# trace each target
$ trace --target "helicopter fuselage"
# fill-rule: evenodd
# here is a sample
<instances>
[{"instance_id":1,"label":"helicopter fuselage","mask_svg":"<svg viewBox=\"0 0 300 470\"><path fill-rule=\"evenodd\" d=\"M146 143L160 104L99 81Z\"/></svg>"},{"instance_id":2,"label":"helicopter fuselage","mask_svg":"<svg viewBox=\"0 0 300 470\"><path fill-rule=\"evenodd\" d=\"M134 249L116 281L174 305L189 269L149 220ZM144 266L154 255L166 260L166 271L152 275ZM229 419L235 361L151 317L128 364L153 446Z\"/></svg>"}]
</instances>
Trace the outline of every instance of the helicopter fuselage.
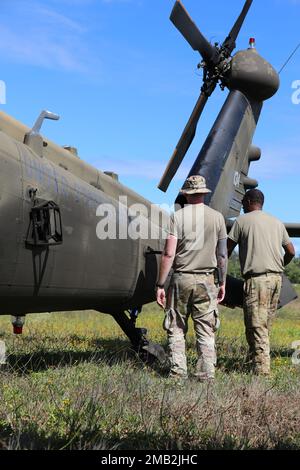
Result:
<instances>
[{"instance_id":1,"label":"helicopter fuselage","mask_svg":"<svg viewBox=\"0 0 300 470\"><path fill-rule=\"evenodd\" d=\"M11 134L18 136L19 140L4 132L0 131L0 206L1 232L0 267L0 287L1 301L0 314L22 314L46 311L77 310L90 308L109 313L144 304L153 300L157 273L158 253L163 249L163 241L159 236L151 239L150 232L159 234L160 226L151 227L152 221L143 216L144 221L149 222L149 237L98 238L97 227L101 219L97 214L98 207L110 207L115 213L117 226L121 222L129 228L132 219L126 208L120 204L118 196L126 197L129 204L138 204L149 214L154 210L150 203L113 179L88 165L85 166L87 177L90 181L93 172L95 186L89 183L67 169L73 166L81 169L86 165L79 158L72 155L66 150L60 149L62 161L55 163L45 156L40 156L22 142L21 132L27 129L1 113L2 128L10 125ZM53 200L59 210L62 222L62 242L58 244L44 243L35 244L32 240L32 222L30 215L34 205ZM48 144L46 148L50 157L55 153ZM37 227L42 239L41 227ZM60 152L55 152L57 160Z\"/></svg>"}]
</instances>

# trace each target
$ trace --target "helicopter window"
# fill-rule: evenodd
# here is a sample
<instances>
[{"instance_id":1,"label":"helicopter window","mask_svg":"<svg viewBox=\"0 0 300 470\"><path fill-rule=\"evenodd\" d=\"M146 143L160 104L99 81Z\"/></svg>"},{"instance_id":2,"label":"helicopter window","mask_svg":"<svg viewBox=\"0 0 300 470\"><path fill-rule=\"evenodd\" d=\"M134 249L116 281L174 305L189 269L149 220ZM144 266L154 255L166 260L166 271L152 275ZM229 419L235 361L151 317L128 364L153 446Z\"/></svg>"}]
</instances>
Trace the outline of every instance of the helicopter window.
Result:
<instances>
[{"instance_id":1,"label":"helicopter window","mask_svg":"<svg viewBox=\"0 0 300 470\"><path fill-rule=\"evenodd\" d=\"M31 209L30 216L30 223L27 234L26 241L26 245L31 246L50 246L62 244L63 240L62 231L62 227L60 210L57 204L52 201L46 201L42 202L40 201Z\"/></svg>"}]
</instances>

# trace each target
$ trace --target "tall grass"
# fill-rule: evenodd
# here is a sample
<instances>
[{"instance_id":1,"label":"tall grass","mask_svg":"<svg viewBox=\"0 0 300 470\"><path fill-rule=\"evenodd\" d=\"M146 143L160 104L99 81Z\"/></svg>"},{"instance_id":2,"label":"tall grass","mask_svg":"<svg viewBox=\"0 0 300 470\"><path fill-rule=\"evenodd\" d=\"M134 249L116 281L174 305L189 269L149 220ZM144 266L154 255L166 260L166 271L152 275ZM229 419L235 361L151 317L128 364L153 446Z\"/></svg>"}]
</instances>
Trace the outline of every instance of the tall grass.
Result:
<instances>
[{"instance_id":1,"label":"tall grass","mask_svg":"<svg viewBox=\"0 0 300 470\"><path fill-rule=\"evenodd\" d=\"M291 343L300 339L300 303L297 301L279 313L272 332L272 373L270 378L257 378L248 373L246 359L247 350L241 311L223 309L221 315L222 325L217 338L219 363L215 384L205 385L189 380L184 385L174 383L165 376L166 368L156 365L151 368L143 363L131 349L128 341L110 317L93 312L28 315L22 337L12 335L9 317L1 317L0 322L1 340L5 341L7 348L7 364L0 369L0 448L5 449L215 449L300 449L300 366L293 365ZM166 345L165 334L162 329L163 313L154 305L146 307L139 320L139 325L148 328L151 340ZM187 352L190 371L192 371L196 361L192 324L187 339Z\"/></svg>"}]
</instances>

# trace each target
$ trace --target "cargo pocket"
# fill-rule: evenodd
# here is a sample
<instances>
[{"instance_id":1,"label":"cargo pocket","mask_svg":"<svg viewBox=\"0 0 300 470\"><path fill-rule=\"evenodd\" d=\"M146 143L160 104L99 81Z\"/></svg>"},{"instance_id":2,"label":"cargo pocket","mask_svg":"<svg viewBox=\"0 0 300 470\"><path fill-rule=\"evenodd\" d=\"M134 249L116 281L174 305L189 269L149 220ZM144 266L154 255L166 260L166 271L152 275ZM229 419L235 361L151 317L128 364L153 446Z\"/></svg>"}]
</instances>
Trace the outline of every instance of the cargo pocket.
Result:
<instances>
[{"instance_id":1,"label":"cargo pocket","mask_svg":"<svg viewBox=\"0 0 300 470\"><path fill-rule=\"evenodd\" d=\"M214 321L213 332L215 332L219 330L220 326L220 320L218 310L215 310L214 313Z\"/></svg>"},{"instance_id":2,"label":"cargo pocket","mask_svg":"<svg viewBox=\"0 0 300 470\"><path fill-rule=\"evenodd\" d=\"M243 292L245 296L250 296L252 294L253 288L253 279L251 278L246 280L245 281L243 287Z\"/></svg>"},{"instance_id":3,"label":"cargo pocket","mask_svg":"<svg viewBox=\"0 0 300 470\"><path fill-rule=\"evenodd\" d=\"M216 286L214 285L209 288L208 289L209 303L210 301L209 307L209 311L212 311L217 312L216 314L218 318L218 312L217 308L218 302L218 296L219 288Z\"/></svg>"},{"instance_id":4,"label":"cargo pocket","mask_svg":"<svg viewBox=\"0 0 300 470\"><path fill-rule=\"evenodd\" d=\"M185 333L186 327L186 323L180 314L179 314L173 309L167 309L165 313L165 317L163 323L163 328L165 331L172 332L178 329L183 330Z\"/></svg>"},{"instance_id":5,"label":"cargo pocket","mask_svg":"<svg viewBox=\"0 0 300 470\"><path fill-rule=\"evenodd\" d=\"M165 311L165 317L163 323L163 329L166 331L170 331L176 315L175 311L173 309L169 309Z\"/></svg>"}]
</instances>

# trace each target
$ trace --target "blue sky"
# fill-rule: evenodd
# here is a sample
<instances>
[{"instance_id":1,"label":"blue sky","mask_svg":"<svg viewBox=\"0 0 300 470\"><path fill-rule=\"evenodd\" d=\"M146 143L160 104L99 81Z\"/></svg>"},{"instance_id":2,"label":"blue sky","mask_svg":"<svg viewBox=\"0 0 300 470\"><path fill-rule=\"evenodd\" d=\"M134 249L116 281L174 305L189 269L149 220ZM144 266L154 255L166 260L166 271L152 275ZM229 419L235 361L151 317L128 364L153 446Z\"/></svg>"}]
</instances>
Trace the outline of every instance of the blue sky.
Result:
<instances>
[{"instance_id":1,"label":"blue sky","mask_svg":"<svg viewBox=\"0 0 300 470\"><path fill-rule=\"evenodd\" d=\"M0 28L1 80L5 81L7 89L6 103L0 109L31 126L41 110L48 109L61 115L61 121L46 123L43 129L45 135L62 145L69 144L77 147L81 158L101 169L115 171L120 174L120 180L155 203L172 203L228 93L217 90L211 98L199 125L196 138L178 174L165 196L156 187L198 97L202 81L196 68L200 56L193 51L169 20L174 0L1 0ZM266 209L285 221L300 221L299 191L300 149L300 106L292 103L292 82L300 79L300 49L281 75L281 87L277 95L266 103L253 142L262 148L263 154L261 161L252 165L250 176L258 179L266 197ZM300 0L255 0L239 37L237 50L247 47L249 37L255 36L258 50L278 71L299 41ZM212 41L221 41L226 37L242 7L243 0L222 1L185 0L184 4L204 34ZM300 252L300 240L297 245Z\"/></svg>"}]
</instances>

